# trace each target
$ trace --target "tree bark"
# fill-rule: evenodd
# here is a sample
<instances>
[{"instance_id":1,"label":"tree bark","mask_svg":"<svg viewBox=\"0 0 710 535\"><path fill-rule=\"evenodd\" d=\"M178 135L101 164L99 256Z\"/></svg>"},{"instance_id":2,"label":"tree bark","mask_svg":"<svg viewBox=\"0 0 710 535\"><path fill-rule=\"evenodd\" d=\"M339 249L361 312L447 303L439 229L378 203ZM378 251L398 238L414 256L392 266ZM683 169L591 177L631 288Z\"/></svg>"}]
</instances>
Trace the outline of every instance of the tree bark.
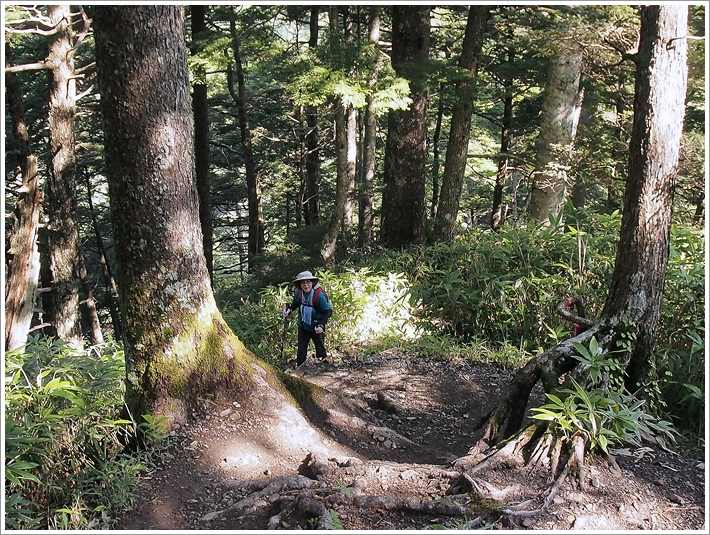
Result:
<instances>
[{"instance_id":1,"label":"tree bark","mask_svg":"<svg viewBox=\"0 0 710 535\"><path fill-rule=\"evenodd\" d=\"M587 197L587 188L585 166L584 162L579 165L573 166L574 170L574 184L572 190L571 200L574 207L579 210L585 208ZM583 140L586 134L593 122L596 110L596 102L589 93L585 92L585 96L582 102L578 129Z\"/></svg>"},{"instance_id":2,"label":"tree bark","mask_svg":"<svg viewBox=\"0 0 710 535\"><path fill-rule=\"evenodd\" d=\"M232 49L234 57L238 95L237 99L239 123L246 175L248 206L249 204L249 240L248 244L249 256L249 271L253 270L255 257L264 253L264 226L261 202L261 190L252 148L250 130L247 112L247 97L240 50L240 42L234 18L230 22L230 30L232 38Z\"/></svg>"},{"instance_id":3,"label":"tree bark","mask_svg":"<svg viewBox=\"0 0 710 535\"><path fill-rule=\"evenodd\" d=\"M513 124L513 77L507 76L504 82L505 95L504 98L504 110L501 128L501 142L500 149L501 157L498 162L492 203L490 225L493 230L498 230L503 223L503 214L502 207L503 191L507 181L509 160L507 154L510 148L511 136L511 132ZM513 50L508 51L508 63L512 64L514 60L515 54Z\"/></svg>"},{"instance_id":4,"label":"tree bark","mask_svg":"<svg viewBox=\"0 0 710 535\"><path fill-rule=\"evenodd\" d=\"M75 155L74 125L76 90L70 21L70 6L66 5L49 5L48 15L58 31L50 47L47 61L50 65L49 124L50 148L52 157L51 168L47 183L47 216L48 222L47 235L49 248L52 292L49 296L51 305L45 312L45 320L52 324L61 339L74 344L81 344L81 326L79 314L79 286L78 271L79 237L75 217L76 212Z\"/></svg>"},{"instance_id":5,"label":"tree bark","mask_svg":"<svg viewBox=\"0 0 710 535\"><path fill-rule=\"evenodd\" d=\"M136 422L148 411L167 418L168 429L199 411L198 399L219 396L239 400L263 416L263 430L276 445L281 429L288 428L293 440L285 447L291 452L306 448L305 436L320 449L326 447L317 429L312 427L288 396L274 370L254 357L227 326L215 304L202 248L198 195L194 181L193 130L182 13L180 6L166 5L116 6L102 5L96 7L96 58L101 97L112 221L119 261L119 288L125 327L125 349L127 360L126 407Z\"/></svg>"},{"instance_id":6,"label":"tree bark","mask_svg":"<svg viewBox=\"0 0 710 535\"><path fill-rule=\"evenodd\" d=\"M319 143L318 110L315 106L310 106L305 109L308 130L306 136L306 172L304 218L306 225L315 225L320 222L319 203L320 165ZM310 16L310 25L309 48L313 51L318 47L318 32L319 6L312 6Z\"/></svg>"},{"instance_id":7,"label":"tree bark","mask_svg":"<svg viewBox=\"0 0 710 535\"><path fill-rule=\"evenodd\" d=\"M381 239L386 247L399 248L423 241L424 235L426 138L426 112L428 100L428 91L425 77L421 72L421 67L429 58L430 30L430 6L393 6L392 11L392 63L397 75L409 80L411 105L406 111L389 111L385 164L384 188L382 204Z\"/></svg>"},{"instance_id":8,"label":"tree bark","mask_svg":"<svg viewBox=\"0 0 710 535\"><path fill-rule=\"evenodd\" d=\"M14 74L6 73L6 101L11 115L13 134L19 150L18 165L22 175L22 188L15 205L14 213L15 223L6 257L9 262L5 291L5 350L8 351L25 345L32 320L35 296L39 277L40 261L37 241L42 199L42 193L37 172L37 157L31 153L20 88Z\"/></svg>"},{"instance_id":9,"label":"tree bark","mask_svg":"<svg viewBox=\"0 0 710 535\"><path fill-rule=\"evenodd\" d=\"M365 129L364 140L362 180L360 191L360 202L359 237L358 242L360 247L368 247L372 239L372 191L376 167L377 117L374 108L374 95L368 93L365 115ZM380 37L380 10L378 6L369 6L368 40L370 46L377 48ZM372 81L372 85L376 84L379 62L376 60Z\"/></svg>"},{"instance_id":10,"label":"tree bark","mask_svg":"<svg viewBox=\"0 0 710 535\"><path fill-rule=\"evenodd\" d=\"M455 104L452 114L451 125L445 160L445 164L433 233L435 240L445 241L453 239L466 165L476 79L485 28L488 18L489 6L470 6L459 67L465 78L456 82L455 93Z\"/></svg>"},{"instance_id":11,"label":"tree bark","mask_svg":"<svg viewBox=\"0 0 710 535\"><path fill-rule=\"evenodd\" d=\"M199 209L203 240L203 250L211 282L214 286L213 267L213 226L211 206L210 185L211 181L209 169L210 164L209 155L209 121L206 78L204 68L200 68L196 75L196 81L193 85L193 109L195 136L195 177L199 199ZM207 8L203 5L190 5L191 21L191 36L192 40L191 53L197 55L202 47L200 41L207 30L205 16Z\"/></svg>"},{"instance_id":12,"label":"tree bark","mask_svg":"<svg viewBox=\"0 0 710 535\"><path fill-rule=\"evenodd\" d=\"M535 180L530 193L528 212L533 221L546 222L550 215L557 217L561 211L567 195L568 185L568 171L574 144L583 95L580 89L580 80L583 63L583 52L581 46L570 39L565 39L559 43L555 56L551 58L545 90L540 133L537 143Z\"/></svg>"},{"instance_id":13,"label":"tree bark","mask_svg":"<svg viewBox=\"0 0 710 535\"><path fill-rule=\"evenodd\" d=\"M118 283L122 316L124 320L127 367L127 405L135 419L148 411L155 411L174 420L186 417L184 399L229 381L228 375L234 371L237 355L228 356L226 347L231 334L223 323L214 303L207 267L202 252L202 236L199 218L199 200L194 180L193 129L182 12L178 6L97 6L95 14L98 76L101 93L101 107L104 118L106 157L112 220L119 268Z\"/></svg>"},{"instance_id":14,"label":"tree bark","mask_svg":"<svg viewBox=\"0 0 710 535\"><path fill-rule=\"evenodd\" d=\"M676 175L681 141L687 83L687 5L650 5L641 7L641 33L637 65L634 107L634 118L630 147L629 172L625 195L620 237L610 292L604 308L604 317L627 321L636 337L628 362L626 384L630 391L638 389L647 373L656 335L668 256L673 190L672 186Z\"/></svg>"}]
</instances>

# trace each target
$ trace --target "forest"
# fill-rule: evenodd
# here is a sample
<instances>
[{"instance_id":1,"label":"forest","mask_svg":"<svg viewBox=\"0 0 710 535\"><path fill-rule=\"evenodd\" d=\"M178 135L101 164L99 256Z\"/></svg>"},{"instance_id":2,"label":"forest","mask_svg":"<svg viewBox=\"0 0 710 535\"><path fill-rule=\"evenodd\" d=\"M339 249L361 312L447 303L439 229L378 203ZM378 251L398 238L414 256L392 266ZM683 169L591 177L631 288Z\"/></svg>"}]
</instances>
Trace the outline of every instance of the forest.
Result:
<instances>
[{"instance_id":1,"label":"forest","mask_svg":"<svg viewBox=\"0 0 710 535\"><path fill-rule=\"evenodd\" d=\"M706 4L438 5L219 4L51 5L3 2L4 100L3 528L9 530L486 530L699 530L707 528L705 392Z\"/></svg>"}]
</instances>

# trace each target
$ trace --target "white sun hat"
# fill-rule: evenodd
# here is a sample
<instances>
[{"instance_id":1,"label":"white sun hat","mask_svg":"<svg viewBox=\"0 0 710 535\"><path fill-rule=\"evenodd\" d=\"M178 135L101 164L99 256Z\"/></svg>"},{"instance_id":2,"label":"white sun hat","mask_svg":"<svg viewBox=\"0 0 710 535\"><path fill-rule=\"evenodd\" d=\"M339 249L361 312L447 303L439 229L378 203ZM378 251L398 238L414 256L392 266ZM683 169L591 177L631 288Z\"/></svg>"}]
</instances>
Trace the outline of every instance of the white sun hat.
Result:
<instances>
[{"instance_id":1,"label":"white sun hat","mask_svg":"<svg viewBox=\"0 0 710 535\"><path fill-rule=\"evenodd\" d=\"M314 276L313 275L310 271L304 271L300 273L296 276L296 278L291 283L296 284L302 281L310 280L314 282L315 284L318 280L318 278Z\"/></svg>"}]
</instances>

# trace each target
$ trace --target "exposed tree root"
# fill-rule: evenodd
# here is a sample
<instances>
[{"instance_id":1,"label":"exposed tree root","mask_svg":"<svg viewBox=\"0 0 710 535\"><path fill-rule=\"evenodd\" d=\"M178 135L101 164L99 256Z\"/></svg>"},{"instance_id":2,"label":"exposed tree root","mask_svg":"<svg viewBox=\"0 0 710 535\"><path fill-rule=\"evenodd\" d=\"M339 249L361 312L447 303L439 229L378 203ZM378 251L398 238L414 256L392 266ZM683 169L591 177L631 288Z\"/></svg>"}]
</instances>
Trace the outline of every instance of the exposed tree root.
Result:
<instances>
[{"instance_id":1,"label":"exposed tree root","mask_svg":"<svg viewBox=\"0 0 710 535\"><path fill-rule=\"evenodd\" d=\"M299 473L313 479L321 480L344 479L359 481L362 487L364 483L371 482L383 485L394 484L403 480L420 479L435 479L450 480L460 478L461 472L436 465L410 464L381 461L370 461L366 462L353 458L338 459L334 458L323 460L309 453L299 467Z\"/></svg>"},{"instance_id":2,"label":"exposed tree root","mask_svg":"<svg viewBox=\"0 0 710 535\"><path fill-rule=\"evenodd\" d=\"M288 477L278 478L261 490L253 493L224 509L212 512L202 517L202 521L205 522L213 520L228 513L247 514L267 504L270 497L274 496L289 490L299 490L321 485L319 482L301 475Z\"/></svg>"}]
</instances>

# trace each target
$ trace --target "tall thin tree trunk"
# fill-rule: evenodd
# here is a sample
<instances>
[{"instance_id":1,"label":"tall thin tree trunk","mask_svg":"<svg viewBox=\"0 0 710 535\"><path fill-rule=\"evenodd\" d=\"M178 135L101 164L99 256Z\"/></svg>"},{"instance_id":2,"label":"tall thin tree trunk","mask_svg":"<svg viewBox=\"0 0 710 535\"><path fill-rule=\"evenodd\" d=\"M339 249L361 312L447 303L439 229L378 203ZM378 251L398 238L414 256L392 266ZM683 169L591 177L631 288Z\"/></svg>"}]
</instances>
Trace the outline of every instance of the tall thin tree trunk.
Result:
<instances>
[{"instance_id":1,"label":"tall thin tree trunk","mask_svg":"<svg viewBox=\"0 0 710 535\"><path fill-rule=\"evenodd\" d=\"M432 222L435 220L438 203L440 184L439 186L440 160L440 142L441 132L444 110L444 99L445 84L441 83L439 89L439 97L438 101L435 128L432 140L433 146L432 173L432 198L430 211L430 215Z\"/></svg>"},{"instance_id":2,"label":"tall thin tree trunk","mask_svg":"<svg viewBox=\"0 0 710 535\"><path fill-rule=\"evenodd\" d=\"M349 233L354 225L357 201L356 178L357 174L356 165L352 171L348 168L345 203L342 221L343 229ZM345 110L346 117L345 121L346 129L346 153L345 158L347 162L352 157L357 158L357 112L353 106L347 106ZM352 17L348 6L340 6L338 10L342 13L344 22L343 29L344 42L346 46L352 46L353 42L353 38Z\"/></svg>"},{"instance_id":3,"label":"tall thin tree trunk","mask_svg":"<svg viewBox=\"0 0 710 535\"><path fill-rule=\"evenodd\" d=\"M430 28L430 6L393 6L392 11L392 63L397 74L409 80L411 105L406 111L389 111L387 142L385 154L385 169L381 224L381 239L388 248L399 248L424 241L424 219L426 208L425 188L426 138L426 111L429 97L426 79L421 72L421 65L429 60Z\"/></svg>"},{"instance_id":4,"label":"tall thin tree trunk","mask_svg":"<svg viewBox=\"0 0 710 535\"><path fill-rule=\"evenodd\" d=\"M59 337L67 342L81 344L81 326L79 314L79 285L78 272L79 238L75 217L76 212L75 155L74 123L76 96L70 17L70 6L66 4L48 6L49 19L59 31L51 44L47 60L50 64L49 129L51 156L51 167L47 183L47 217L49 224L47 231L50 258L51 282L50 307L45 312L45 319L53 325Z\"/></svg>"},{"instance_id":5,"label":"tall thin tree trunk","mask_svg":"<svg viewBox=\"0 0 710 535\"><path fill-rule=\"evenodd\" d=\"M104 339L99 318L92 287L88 279L88 275L83 254L80 253L77 262L78 275L80 284L81 303L81 309L82 315L86 324L88 339L92 345L100 344L104 343Z\"/></svg>"},{"instance_id":6,"label":"tall thin tree trunk","mask_svg":"<svg viewBox=\"0 0 710 535\"><path fill-rule=\"evenodd\" d=\"M209 170L209 121L206 78L204 67L198 67L196 74L196 81L193 85L193 110L195 137L195 175L200 204L200 218L203 240L203 249L211 282L214 286L213 267L213 227L210 190L211 180ZM191 19L191 35L192 41L191 54L198 54L202 47L200 40L204 38L204 34L207 30L205 17L207 8L203 5L190 5Z\"/></svg>"},{"instance_id":7,"label":"tall thin tree trunk","mask_svg":"<svg viewBox=\"0 0 710 535\"><path fill-rule=\"evenodd\" d=\"M583 51L580 45L570 38L560 42L555 55L551 60L545 90L540 133L537 143L536 160L536 174L530 195L528 210L530 216L534 221L547 222L550 215L555 217L559 215L566 199L568 187L568 171L573 150L583 95L580 86L583 58Z\"/></svg>"},{"instance_id":8,"label":"tall thin tree trunk","mask_svg":"<svg viewBox=\"0 0 710 535\"><path fill-rule=\"evenodd\" d=\"M340 225L344 223L347 201L350 189L350 183L354 184L356 172L356 154L357 146L356 139L357 129L356 112L351 105L343 103L339 98L335 106L336 151L337 169L336 196L334 210L321 246L321 257L326 266L332 265L335 258L335 254ZM338 34L337 17L338 10L337 6L329 6L329 24L332 37Z\"/></svg>"},{"instance_id":9,"label":"tall thin tree trunk","mask_svg":"<svg viewBox=\"0 0 710 535\"><path fill-rule=\"evenodd\" d=\"M37 239L42 198L42 194L37 172L37 157L31 153L20 88L14 74L6 73L6 101L11 115L13 134L19 150L18 163L22 176L22 188L15 205L14 213L15 223L6 257L9 261L5 291L5 350L8 351L25 345L32 320L35 296L39 278L40 262Z\"/></svg>"},{"instance_id":10,"label":"tall thin tree trunk","mask_svg":"<svg viewBox=\"0 0 710 535\"><path fill-rule=\"evenodd\" d=\"M628 362L626 384L630 391L638 390L648 370L656 335L668 256L673 190L680 150L687 83L687 6L668 4L641 7L641 27L634 102L634 118L630 147L629 173L625 194L621 229L610 293L605 305L603 315L621 322L626 319L636 336Z\"/></svg>"},{"instance_id":11,"label":"tall thin tree trunk","mask_svg":"<svg viewBox=\"0 0 710 535\"><path fill-rule=\"evenodd\" d=\"M310 106L305 109L308 130L306 136L306 165L305 204L305 225L314 225L320 222L319 208L320 159L319 150L318 111L316 107ZM318 32L319 6L312 6L310 16L310 26L309 47L312 51L316 49L318 44Z\"/></svg>"},{"instance_id":12,"label":"tall thin tree trunk","mask_svg":"<svg viewBox=\"0 0 710 535\"><path fill-rule=\"evenodd\" d=\"M105 296L106 304L109 310L113 327L113 332L115 340L122 340L123 334L121 318L117 303L118 303L118 292L104 245L99 229L96 213L93 203L93 190L90 178L88 174L84 174L84 180L87 191L87 200L94 233L102 276L105 288Z\"/></svg>"},{"instance_id":13,"label":"tall thin tree trunk","mask_svg":"<svg viewBox=\"0 0 710 535\"><path fill-rule=\"evenodd\" d=\"M372 227L373 223L372 214L372 190L375 176L376 162L377 117L374 110L374 96L370 93L367 97L367 104L365 114L365 131L363 147L363 163L362 180L360 196L361 216L359 223L359 245L366 248L372 240ZM380 8L376 6L369 6L368 39L369 45L377 49L380 38ZM376 83L380 62L376 59L372 84Z\"/></svg>"},{"instance_id":14,"label":"tall thin tree trunk","mask_svg":"<svg viewBox=\"0 0 710 535\"><path fill-rule=\"evenodd\" d=\"M232 48L234 57L238 94L237 98L239 122L244 159L247 187L247 194L249 206L249 270L253 270L255 257L264 253L264 226L261 202L261 190L251 143L251 136L247 113L247 100L244 75L242 65L240 49L240 42L234 18L230 22L230 30L232 38Z\"/></svg>"},{"instance_id":15,"label":"tall thin tree trunk","mask_svg":"<svg viewBox=\"0 0 710 535\"><path fill-rule=\"evenodd\" d=\"M444 170L433 233L435 239L445 241L453 238L461 194L468 150L475 84L484 34L490 8L489 6L470 6L459 67L466 73L466 79L457 81L455 91L455 103L452 115L450 131L446 154Z\"/></svg>"},{"instance_id":16,"label":"tall thin tree trunk","mask_svg":"<svg viewBox=\"0 0 710 535\"><path fill-rule=\"evenodd\" d=\"M505 93L504 100L504 110L501 131L501 142L500 149L501 157L498 162L491 213L490 225L493 230L498 230L503 223L502 201L504 188L507 181L508 171L508 152L510 147L511 135L511 131L513 124L513 77L507 76L504 82ZM508 62L512 64L515 54L513 50L509 50L508 55Z\"/></svg>"},{"instance_id":17,"label":"tall thin tree trunk","mask_svg":"<svg viewBox=\"0 0 710 535\"><path fill-rule=\"evenodd\" d=\"M574 170L574 183L571 198L573 206L577 209L582 209L586 206L587 194L586 173L584 165L580 166L573 166ZM578 128L581 133L583 139L586 133L589 129L593 122L596 110L596 102L590 93L586 92L582 103Z\"/></svg>"},{"instance_id":18,"label":"tall thin tree trunk","mask_svg":"<svg viewBox=\"0 0 710 535\"><path fill-rule=\"evenodd\" d=\"M607 209L611 211L617 209L619 203L617 182L624 182L626 173L626 161L625 156L628 150L628 140L624 132L624 115L626 107L626 102L624 93L625 77L624 72L620 70L617 80L614 102L615 106L614 147L612 154L616 163L613 167L607 189Z\"/></svg>"}]
</instances>

